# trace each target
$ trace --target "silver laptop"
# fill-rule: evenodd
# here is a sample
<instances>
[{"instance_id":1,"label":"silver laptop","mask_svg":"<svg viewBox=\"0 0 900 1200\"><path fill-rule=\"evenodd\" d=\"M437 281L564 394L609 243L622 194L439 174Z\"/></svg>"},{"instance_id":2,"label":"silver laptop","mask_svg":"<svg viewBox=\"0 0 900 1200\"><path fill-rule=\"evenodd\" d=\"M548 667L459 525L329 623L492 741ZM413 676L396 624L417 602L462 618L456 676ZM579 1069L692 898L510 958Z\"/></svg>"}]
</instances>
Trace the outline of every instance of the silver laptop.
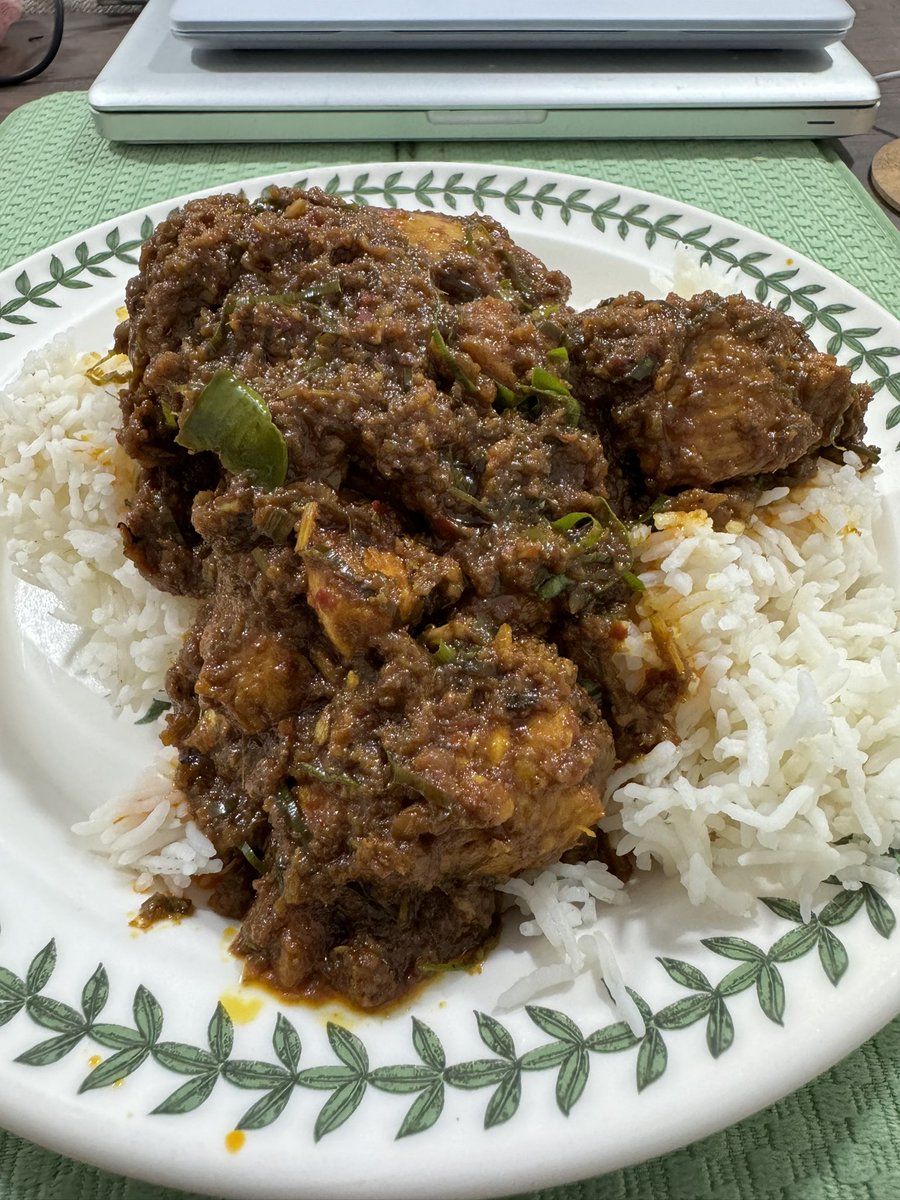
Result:
<instances>
[{"instance_id":1,"label":"silver laptop","mask_svg":"<svg viewBox=\"0 0 900 1200\"><path fill-rule=\"evenodd\" d=\"M844 0L667 0L644 0L628 5L619 0L479 0L455 0L449 5L435 0L331 0L324 6L305 0L174 0L172 11L173 35L216 48L386 49L509 48L546 50L557 48L604 49L767 48L780 49L821 47L843 38L853 22L854 12Z\"/></svg>"},{"instance_id":2,"label":"silver laptop","mask_svg":"<svg viewBox=\"0 0 900 1200\"><path fill-rule=\"evenodd\" d=\"M195 47L171 34L169 0L150 1L90 90L88 99L101 135L126 142L366 141L842 136L867 130L872 124L879 97L877 84L841 44L805 51L433 51L429 52L225 51Z\"/></svg>"}]
</instances>

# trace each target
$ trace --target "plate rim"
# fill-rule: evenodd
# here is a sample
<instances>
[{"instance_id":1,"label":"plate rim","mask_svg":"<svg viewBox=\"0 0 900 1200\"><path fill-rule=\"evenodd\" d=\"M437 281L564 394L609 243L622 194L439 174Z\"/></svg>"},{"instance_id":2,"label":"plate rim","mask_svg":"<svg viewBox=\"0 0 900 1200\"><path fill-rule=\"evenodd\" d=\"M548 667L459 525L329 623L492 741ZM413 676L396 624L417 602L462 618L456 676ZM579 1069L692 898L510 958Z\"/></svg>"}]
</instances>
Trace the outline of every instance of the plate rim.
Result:
<instances>
[{"instance_id":1,"label":"plate rim","mask_svg":"<svg viewBox=\"0 0 900 1200\"><path fill-rule=\"evenodd\" d=\"M763 234L713 213L651 192L567 173L509 166L495 166L485 163L430 163L422 160L400 163L365 163L308 168L304 174L319 176L356 172L374 173L380 175L408 171L460 172L463 178L469 172L479 172L486 176L492 172L496 175L523 175L529 179L541 180L545 184L552 181L558 185L560 181L578 185L573 191L583 187L609 188L629 197L633 203L671 205L680 215L717 224L725 230L736 230L740 236L763 242L779 255L787 251L799 271L809 270L829 277L829 282L838 285L841 293L856 300L862 305L875 308L900 331L900 322L887 310L814 260ZM112 218L70 235L51 246L37 251L0 273L0 289L18 273L27 272L38 264L60 254L67 247L76 245L79 238L95 237L99 238L127 222L135 222L148 213L174 207L196 196L222 193L239 186L248 189L279 179L300 178L304 171L275 172L205 189L143 206L121 216ZM830 1060L818 1063L812 1072L801 1073L803 1078L792 1079L784 1089L777 1094L769 1092L769 1098L745 1112L745 1116L771 1103L780 1096L792 1090L839 1059L883 1025L897 1010L898 1005L884 1002L876 1022L861 1038L851 1035ZM602 1165L593 1169L608 1171L685 1144L684 1140L676 1140L660 1149L655 1146L646 1152L641 1150L636 1157L627 1158L612 1165ZM724 1122L717 1119L707 1128L701 1129L691 1140L705 1136L738 1118L731 1116ZM553 1177L539 1186L549 1186L583 1176L578 1173L564 1177L554 1170ZM162 1180L170 1186L184 1186L197 1187L197 1180L179 1182L168 1177ZM22 1135L47 1144L46 1140L30 1129L22 1129ZM129 1160L112 1165L111 1169L123 1171L134 1164ZM65 1148L63 1152L79 1157L78 1148ZM434 1194L459 1195L458 1186L452 1192ZM501 1184L503 1192L509 1190L509 1182ZM53 1138L53 1148L59 1148L59 1139ZM4 1113L4 1122L9 1125L8 1115ZM271 1195L287 1194L278 1190ZM10 377L4 372L3 381ZM246 1191L233 1193L247 1195ZM260 1192L253 1194L264 1195L268 1193ZM0 1075L4 1068L0 1064ZM341 1195L338 1190L333 1195ZM528 1181L522 1180L520 1186ZM489 1194L483 1191L477 1194Z\"/></svg>"}]
</instances>

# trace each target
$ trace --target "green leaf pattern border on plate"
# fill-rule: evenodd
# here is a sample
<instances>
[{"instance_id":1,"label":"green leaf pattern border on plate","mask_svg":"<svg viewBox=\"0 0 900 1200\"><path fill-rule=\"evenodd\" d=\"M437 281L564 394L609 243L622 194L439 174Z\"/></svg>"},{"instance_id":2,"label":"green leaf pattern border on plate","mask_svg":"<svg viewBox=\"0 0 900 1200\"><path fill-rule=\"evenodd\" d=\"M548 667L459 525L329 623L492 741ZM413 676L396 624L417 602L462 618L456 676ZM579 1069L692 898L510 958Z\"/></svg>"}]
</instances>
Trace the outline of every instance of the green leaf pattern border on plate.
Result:
<instances>
[{"instance_id":1,"label":"green leaf pattern border on plate","mask_svg":"<svg viewBox=\"0 0 900 1200\"><path fill-rule=\"evenodd\" d=\"M783 899L766 899L764 904L791 927L766 949L733 934L700 940L708 953L733 964L715 983L697 964L669 957L657 958L669 978L686 992L654 1012L640 994L628 988L645 1026L641 1035L619 1020L586 1034L572 1018L558 1010L537 1005L525 1006L529 1019L549 1040L523 1051L517 1048L512 1032L495 1016L475 1011L477 1032L487 1055L449 1064L439 1033L413 1015L410 1038L417 1061L373 1066L364 1039L335 1021L326 1025L334 1062L301 1067L302 1045L298 1030L282 1011L277 1014L271 1040L273 1054L268 1061L236 1057L233 1019L219 1001L206 1029L205 1046L162 1040L165 1013L152 991L140 984L132 1002L132 1026L100 1021L110 993L108 973L99 963L82 989L78 1008L44 994L58 962L55 939L40 949L21 976L0 965L0 1027L10 1024L21 1012L50 1035L16 1056L16 1063L43 1068L60 1062L87 1038L108 1052L81 1081L78 1093L117 1085L152 1059L165 1070L186 1079L153 1108L151 1115L184 1116L208 1101L219 1082L259 1094L237 1122L238 1131L261 1130L281 1117L298 1088L329 1093L315 1117L313 1132L316 1141L340 1128L360 1106L369 1090L414 1098L394 1135L399 1139L431 1129L443 1114L447 1090L486 1092L483 1125L486 1130L509 1121L519 1110L526 1073L555 1073L555 1096L558 1112L567 1117L586 1091L593 1055L635 1051L635 1085L638 1093L660 1080L668 1067L667 1035L704 1022L706 1051L717 1060L733 1046L737 1033L729 1001L752 988L763 1016L783 1026L787 993L783 968L815 950L825 975L836 988L850 966L849 953L834 929L865 913L874 930L886 940L896 931L896 914L881 892L865 883L855 890L840 889L804 922L799 904ZM891 852L900 866L900 851Z\"/></svg>"},{"instance_id":2,"label":"green leaf pattern border on plate","mask_svg":"<svg viewBox=\"0 0 900 1200\"><path fill-rule=\"evenodd\" d=\"M338 173L332 176L323 190L365 206L375 200L394 208L411 199L426 208L434 208L437 200L454 212L462 201L482 213L490 201L517 215L526 209L540 222L550 215L568 226L575 214L586 218L601 235L613 228L623 242L633 235L642 236L648 250L663 238L698 252L701 265L715 262L755 280L755 298L797 316L806 330L820 324L830 335L826 348L830 354L848 353L847 366L854 371L864 364L873 375L871 386L875 395L884 388L896 403L886 416L888 431L900 424L900 367L892 371L890 360L900 357L900 347L877 344L881 327L847 325L842 320L855 310L845 303L819 304L816 298L825 289L823 284L811 283L794 286L800 267L765 270L770 253L758 250L740 254L739 237L711 238L711 224L685 230L685 215L675 212L650 220L646 202L625 206L619 193L593 204L593 196L603 185L577 187L561 195L560 184L550 181L530 191L527 175L505 188L498 186L496 174L487 174L473 183L466 182L466 172L453 171L440 183L431 169L414 182L405 182L408 172L395 171L378 183L365 171L346 184ZM36 324L35 318L22 311L27 305L47 309L59 307L49 294L59 287L74 289L92 286L93 279L112 274L104 264L111 259L134 265L134 253L153 230L152 220L144 217L140 238L123 242L116 227L107 234L104 247L93 252L83 240L74 250L75 263L66 267L55 254L49 261L49 278L34 284L24 270L13 283L17 294L0 304L0 342L15 335L3 325L21 326ZM301 178L295 186L306 187L308 178Z\"/></svg>"},{"instance_id":3,"label":"green leaf pattern border on plate","mask_svg":"<svg viewBox=\"0 0 900 1200\"><path fill-rule=\"evenodd\" d=\"M55 939L36 954L21 976L0 965L0 1026L8 1026L20 1012L51 1034L14 1059L33 1068L59 1063L87 1038L110 1053L83 1078L78 1093L114 1086L150 1060L185 1080L151 1111L157 1115L185 1115L204 1105L220 1082L259 1094L235 1126L246 1131L268 1127L283 1114L297 1088L329 1093L313 1124L316 1141L341 1127L360 1106L368 1090L414 1097L395 1134L398 1139L433 1128L443 1113L447 1089L488 1092L483 1121L486 1130L509 1121L519 1109L525 1073L554 1072L557 1110L567 1117L586 1091L592 1055L635 1051L635 1084L639 1093L662 1077L669 1063L666 1035L705 1021L706 1051L716 1060L733 1045L737 1029L727 1001L752 988L763 1015L782 1026L787 993L781 968L816 949L825 976L836 987L849 967L849 954L833 929L864 912L879 935L888 939L896 929L896 916L885 898L868 883L855 890L841 890L805 923L795 902L766 899L771 911L794 926L766 950L735 935L701 939L707 952L736 964L715 983L697 965L664 956L658 960L671 980L687 992L654 1013L640 994L628 989L646 1027L640 1036L621 1020L587 1034L566 1014L543 1006L525 1006L530 1021L550 1040L519 1053L509 1030L495 1017L476 1011L477 1034L490 1056L449 1064L438 1033L413 1016L410 1040L418 1062L372 1067L364 1040L334 1021L326 1029L335 1062L301 1068L302 1043L294 1024L279 1011L272 1036L272 1062L234 1057L234 1025L220 1002L206 1027L206 1046L161 1040L165 1014L149 988L138 986L132 1005L133 1027L99 1021L111 991L107 971L100 963L83 987L78 1008L43 994L58 962ZM376 200L393 207L410 198L429 209L439 200L453 212L462 200L479 212L497 200L514 215L526 208L541 222L549 213L568 225L575 214L586 216L601 235L613 228L621 240L641 235L648 250L662 237L699 252L701 265L716 262L754 279L756 299L775 302L779 311L802 311L806 330L819 323L830 333L829 353L853 352L847 364L853 371L864 363L874 375L873 392L886 388L897 404L886 417L888 430L900 424L900 371L892 372L888 360L900 356L898 347L874 345L879 327L844 328L840 319L854 310L849 304L817 304L823 284L793 285L800 268L766 271L767 251L739 252L739 237L711 238L711 224L684 231L685 216L671 212L651 221L644 202L625 208L619 193L592 204L593 187L578 187L563 195L554 181L530 191L527 175L504 190L493 173L467 184L465 172L451 172L441 184L431 170L408 184L399 170L376 183L364 172L345 185L336 173L324 190L363 205ZM143 216L139 238L123 241L118 226L107 232L101 249L80 241L68 266L54 253L48 261L48 277L35 284L24 270L14 281L15 296L0 304L0 342L15 337L14 328L39 323L23 309L51 310L61 306L50 294L56 289L84 289L113 274L105 264L112 260L136 266L136 253L154 228L152 218Z\"/></svg>"},{"instance_id":4,"label":"green leaf pattern border on plate","mask_svg":"<svg viewBox=\"0 0 900 1200\"><path fill-rule=\"evenodd\" d=\"M79 242L74 251L75 262L67 267L55 253L51 255L48 265L49 278L37 283L32 282L27 272L23 270L14 281L15 296L0 304L0 341L10 340L15 334L2 328L3 323L19 327L37 324L37 319L21 312L28 305L42 309L57 309L61 305L48 294L57 289L79 290L91 287L95 278L110 278L114 275L105 264L114 259L128 265L137 265L135 254L153 231L154 225L148 215L142 219L139 238L123 242L118 228L114 228L106 235L104 249L92 252L86 241Z\"/></svg>"}]
</instances>

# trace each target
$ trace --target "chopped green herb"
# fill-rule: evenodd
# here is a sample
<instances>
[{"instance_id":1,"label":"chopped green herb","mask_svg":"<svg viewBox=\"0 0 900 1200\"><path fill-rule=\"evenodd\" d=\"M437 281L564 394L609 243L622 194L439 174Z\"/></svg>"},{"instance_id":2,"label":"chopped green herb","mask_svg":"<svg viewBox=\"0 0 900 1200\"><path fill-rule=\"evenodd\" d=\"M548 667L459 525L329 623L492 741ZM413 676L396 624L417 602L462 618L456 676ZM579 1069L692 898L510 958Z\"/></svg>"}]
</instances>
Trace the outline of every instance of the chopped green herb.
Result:
<instances>
[{"instance_id":1,"label":"chopped green herb","mask_svg":"<svg viewBox=\"0 0 900 1200\"><path fill-rule=\"evenodd\" d=\"M506 274L514 290L523 299L521 307L525 310L531 309L534 301L534 280L524 263L516 257L506 248L499 248L499 256L506 269Z\"/></svg>"},{"instance_id":2,"label":"chopped green herb","mask_svg":"<svg viewBox=\"0 0 900 1200\"><path fill-rule=\"evenodd\" d=\"M664 509L670 498L667 494L660 494L651 504L637 519L636 524L648 524L656 514Z\"/></svg>"},{"instance_id":3,"label":"chopped green herb","mask_svg":"<svg viewBox=\"0 0 900 1200\"><path fill-rule=\"evenodd\" d=\"M428 801L437 805L442 808L449 806L451 800L442 790L398 760L389 755L392 771L392 783L396 786L406 787L416 792Z\"/></svg>"},{"instance_id":4,"label":"chopped green herb","mask_svg":"<svg viewBox=\"0 0 900 1200\"><path fill-rule=\"evenodd\" d=\"M425 974L436 975L456 971L467 971L473 968L473 960L464 958L457 960L453 960L443 963L428 963L420 962L417 968Z\"/></svg>"},{"instance_id":5,"label":"chopped green herb","mask_svg":"<svg viewBox=\"0 0 900 1200\"><path fill-rule=\"evenodd\" d=\"M635 574L628 570L624 570L619 573L621 578L634 592L643 593L646 589L645 585L641 579Z\"/></svg>"},{"instance_id":6,"label":"chopped green herb","mask_svg":"<svg viewBox=\"0 0 900 1200\"><path fill-rule=\"evenodd\" d=\"M464 223L464 240L466 251L473 256L480 256L490 245L490 234L484 225L476 221Z\"/></svg>"},{"instance_id":7,"label":"chopped green herb","mask_svg":"<svg viewBox=\"0 0 900 1200\"><path fill-rule=\"evenodd\" d=\"M361 790L361 784L350 776L339 772L329 771L307 762L298 762L293 764L293 769L310 776L324 783L340 786L351 792L357 792Z\"/></svg>"},{"instance_id":8,"label":"chopped green herb","mask_svg":"<svg viewBox=\"0 0 900 1200\"><path fill-rule=\"evenodd\" d=\"M588 550L593 548L601 541L603 534L603 526L592 514L585 512L575 512L553 521L551 527L560 532L572 532L575 536L580 550Z\"/></svg>"},{"instance_id":9,"label":"chopped green herb","mask_svg":"<svg viewBox=\"0 0 900 1200\"><path fill-rule=\"evenodd\" d=\"M563 361L568 361L569 357L568 351L565 346L560 345L548 351L547 357L551 359Z\"/></svg>"},{"instance_id":10,"label":"chopped green herb","mask_svg":"<svg viewBox=\"0 0 900 1200\"><path fill-rule=\"evenodd\" d=\"M611 528L615 530L628 546L630 546L630 537L628 529L621 520L614 512L606 499L602 497L597 497L596 502L599 509L606 519L606 524Z\"/></svg>"},{"instance_id":11,"label":"chopped green herb","mask_svg":"<svg viewBox=\"0 0 900 1200\"><path fill-rule=\"evenodd\" d=\"M239 848L241 853L253 869L258 874L263 874L265 869L262 861L248 843L244 842Z\"/></svg>"},{"instance_id":12,"label":"chopped green herb","mask_svg":"<svg viewBox=\"0 0 900 1200\"><path fill-rule=\"evenodd\" d=\"M537 595L543 600L549 601L553 599L561 593L572 584L572 580L567 576L563 574L551 574L542 580L535 588Z\"/></svg>"},{"instance_id":13,"label":"chopped green herb","mask_svg":"<svg viewBox=\"0 0 900 1200\"><path fill-rule=\"evenodd\" d=\"M453 486L448 486L447 492L461 502L469 505L488 517L494 518L494 513L490 506L479 498L459 487Z\"/></svg>"},{"instance_id":14,"label":"chopped green herb","mask_svg":"<svg viewBox=\"0 0 900 1200\"><path fill-rule=\"evenodd\" d=\"M528 383L522 384L513 389L501 384L495 384L497 395L495 403L498 409L503 410L521 406L528 416L535 415L529 412L527 402L531 396L551 400L557 405L561 403L565 413L567 424L574 427L579 424L581 417L580 404L572 394L567 383L551 372L536 366L531 372ZM569 357L564 347L559 347L554 351L550 351L548 356L561 361Z\"/></svg>"},{"instance_id":15,"label":"chopped green herb","mask_svg":"<svg viewBox=\"0 0 900 1200\"><path fill-rule=\"evenodd\" d=\"M432 331L430 346L435 355L461 385L465 391L471 395L479 395L479 390L448 346L440 331L435 327Z\"/></svg>"},{"instance_id":16,"label":"chopped green herb","mask_svg":"<svg viewBox=\"0 0 900 1200\"><path fill-rule=\"evenodd\" d=\"M567 423L572 426L578 425L581 417L581 410L578 402L571 392L566 382L542 368L534 367L531 373L529 387L529 391L538 395L558 400L562 400Z\"/></svg>"},{"instance_id":17,"label":"chopped green herb","mask_svg":"<svg viewBox=\"0 0 900 1200\"><path fill-rule=\"evenodd\" d=\"M560 307L560 303L547 303L536 308L532 311L531 315L534 320L545 319L551 316L559 311Z\"/></svg>"},{"instance_id":18,"label":"chopped green herb","mask_svg":"<svg viewBox=\"0 0 900 1200\"><path fill-rule=\"evenodd\" d=\"M570 613L576 614L582 611L594 602L598 591L597 586L582 582L574 585L568 592L566 596L566 607ZM601 592L607 589L602 587Z\"/></svg>"},{"instance_id":19,"label":"chopped green herb","mask_svg":"<svg viewBox=\"0 0 900 1200\"><path fill-rule=\"evenodd\" d=\"M514 390L505 385L497 383L496 388L497 398L496 402L501 410L516 407L523 397L517 394Z\"/></svg>"},{"instance_id":20,"label":"chopped green herb","mask_svg":"<svg viewBox=\"0 0 900 1200\"><path fill-rule=\"evenodd\" d=\"M438 645L432 656L434 661L437 665L445 665L454 661L458 655L458 651L441 640Z\"/></svg>"},{"instance_id":21,"label":"chopped green herb","mask_svg":"<svg viewBox=\"0 0 900 1200\"><path fill-rule=\"evenodd\" d=\"M292 307L302 303L316 304L323 299L341 294L341 284L339 279L319 281L303 291L284 293L251 293L241 296L230 296L221 307L218 326L207 344L207 350L214 352L221 347L232 316L239 309L251 308L266 303L283 308Z\"/></svg>"},{"instance_id":22,"label":"chopped green herb","mask_svg":"<svg viewBox=\"0 0 900 1200\"><path fill-rule=\"evenodd\" d=\"M275 796L275 801L283 814L292 835L301 846L306 846L310 839L310 832L305 818L290 788L282 785Z\"/></svg>"},{"instance_id":23,"label":"chopped green herb","mask_svg":"<svg viewBox=\"0 0 900 1200\"><path fill-rule=\"evenodd\" d=\"M652 374L657 364L655 358L648 356L641 360L623 376L623 380L636 382L644 380Z\"/></svg>"},{"instance_id":24,"label":"chopped green herb","mask_svg":"<svg viewBox=\"0 0 900 1200\"><path fill-rule=\"evenodd\" d=\"M320 281L301 291L296 297L305 302L314 302L322 299L341 295L342 289L340 278L333 279ZM266 297L280 303L294 302L295 294L289 294L284 296Z\"/></svg>"},{"instance_id":25,"label":"chopped green herb","mask_svg":"<svg viewBox=\"0 0 900 1200\"><path fill-rule=\"evenodd\" d=\"M84 372L85 376L93 383L98 386L104 386L110 384L126 384L130 382L132 375L132 370L128 357L113 350L101 358ZM114 364L108 369L103 369L108 362Z\"/></svg>"},{"instance_id":26,"label":"chopped green herb","mask_svg":"<svg viewBox=\"0 0 900 1200\"><path fill-rule=\"evenodd\" d=\"M553 396L565 396L570 394L568 386L565 382L550 372L542 368L536 367L532 369L530 380L530 389L539 394L545 394Z\"/></svg>"},{"instance_id":27,"label":"chopped green herb","mask_svg":"<svg viewBox=\"0 0 900 1200\"><path fill-rule=\"evenodd\" d=\"M171 703L167 700L157 698L152 701L147 710L135 723L137 725L151 724L157 721L162 714L171 708Z\"/></svg>"},{"instance_id":28,"label":"chopped green herb","mask_svg":"<svg viewBox=\"0 0 900 1200\"><path fill-rule=\"evenodd\" d=\"M284 509L275 507L276 508L267 508L258 521L257 526L263 534L270 538L274 543L281 543L287 540L294 528L295 522L294 514Z\"/></svg>"}]
</instances>

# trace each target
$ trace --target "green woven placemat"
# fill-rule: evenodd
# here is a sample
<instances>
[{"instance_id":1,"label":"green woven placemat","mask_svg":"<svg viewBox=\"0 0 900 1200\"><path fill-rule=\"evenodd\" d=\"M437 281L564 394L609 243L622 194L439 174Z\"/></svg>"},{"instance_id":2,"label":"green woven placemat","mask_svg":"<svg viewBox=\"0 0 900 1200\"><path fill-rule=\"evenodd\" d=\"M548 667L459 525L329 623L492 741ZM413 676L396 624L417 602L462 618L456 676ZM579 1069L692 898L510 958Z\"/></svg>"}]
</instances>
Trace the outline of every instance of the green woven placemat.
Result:
<instances>
[{"instance_id":1,"label":"green woven placemat","mask_svg":"<svg viewBox=\"0 0 900 1200\"><path fill-rule=\"evenodd\" d=\"M64 92L22 107L0 124L0 269L65 236L141 206L212 185L263 174L327 164L407 160L478 161L568 172L656 192L715 212L767 234L821 262L894 312L900 312L900 235L834 153L813 142L527 142L246 144L149 146L108 145L95 133L84 95Z\"/></svg>"},{"instance_id":2,"label":"green woven placemat","mask_svg":"<svg viewBox=\"0 0 900 1200\"><path fill-rule=\"evenodd\" d=\"M398 160L479 161L570 172L655 192L713 211L764 232L821 263L900 315L900 236L832 151L810 142L640 142L500 143L165 146L110 146L95 134L82 93L51 96L15 111L0 127L0 268L96 222L175 195L241 178L326 164ZM846 1060L804 1088L737 1126L662 1158L580 1184L533 1193L533 1200L900 1200L900 1018ZM65 1159L0 1131L0 1200L183 1200L188 1195L129 1180Z\"/></svg>"}]
</instances>

